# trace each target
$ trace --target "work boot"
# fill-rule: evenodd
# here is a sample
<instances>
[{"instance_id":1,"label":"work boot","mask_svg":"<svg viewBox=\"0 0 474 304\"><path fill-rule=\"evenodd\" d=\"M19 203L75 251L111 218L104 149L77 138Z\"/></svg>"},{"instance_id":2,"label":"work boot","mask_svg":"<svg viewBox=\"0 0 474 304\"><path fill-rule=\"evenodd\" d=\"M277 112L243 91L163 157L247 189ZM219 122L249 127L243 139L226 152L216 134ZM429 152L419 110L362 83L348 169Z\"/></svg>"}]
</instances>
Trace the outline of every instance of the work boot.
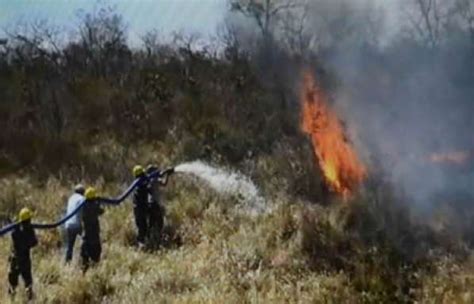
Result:
<instances>
[{"instance_id":1,"label":"work boot","mask_svg":"<svg viewBox=\"0 0 474 304\"><path fill-rule=\"evenodd\" d=\"M33 289L30 285L30 287L27 287L26 290L27 298L28 300L32 300L34 297Z\"/></svg>"},{"instance_id":2,"label":"work boot","mask_svg":"<svg viewBox=\"0 0 474 304\"><path fill-rule=\"evenodd\" d=\"M16 288L11 286L9 286L8 291L8 293L12 299L15 298L16 292Z\"/></svg>"}]
</instances>

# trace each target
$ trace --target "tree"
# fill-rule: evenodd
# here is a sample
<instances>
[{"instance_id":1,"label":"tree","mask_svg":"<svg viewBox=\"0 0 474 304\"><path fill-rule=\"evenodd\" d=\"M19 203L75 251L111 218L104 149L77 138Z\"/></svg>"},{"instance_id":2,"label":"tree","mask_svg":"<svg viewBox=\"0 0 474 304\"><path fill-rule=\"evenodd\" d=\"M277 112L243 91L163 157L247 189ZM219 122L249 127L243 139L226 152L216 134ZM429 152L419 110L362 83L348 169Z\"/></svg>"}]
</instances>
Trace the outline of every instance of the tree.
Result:
<instances>
[{"instance_id":1,"label":"tree","mask_svg":"<svg viewBox=\"0 0 474 304\"><path fill-rule=\"evenodd\" d=\"M409 0L408 4L404 9L405 16L408 17L409 25L406 29L409 34L416 40L428 48L433 49L438 47L444 38L445 29L451 6L453 2L450 0Z\"/></svg>"},{"instance_id":2,"label":"tree","mask_svg":"<svg viewBox=\"0 0 474 304\"><path fill-rule=\"evenodd\" d=\"M18 23L13 29L5 30L10 40L5 40L5 48L6 46L14 55L15 60L19 61L23 64L31 63L32 60L48 60L55 64L57 68L60 63L59 59L62 52L60 29L43 19L39 19L26 23Z\"/></svg>"},{"instance_id":3,"label":"tree","mask_svg":"<svg viewBox=\"0 0 474 304\"><path fill-rule=\"evenodd\" d=\"M231 3L231 11L239 12L245 16L253 19L256 23L261 33L265 40L271 38L274 30L283 11L298 7L301 5L295 0L233 0Z\"/></svg>"},{"instance_id":4,"label":"tree","mask_svg":"<svg viewBox=\"0 0 474 304\"><path fill-rule=\"evenodd\" d=\"M467 31L471 43L474 47L474 0L456 0L451 10L453 16L456 21L455 21L461 30Z\"/></svg>"},{"instance_id":5,"label":"tree","mask_svg":"<svg viewBox=\"0 0 474 304\"><path fill-rule=\"evenodd\" d=\"M161 45L160 36L158 31L156 30L151 30L144 34L141 38L144 47L148 57L150 57L156 55Z\"/></svg>"},{"instance_id":6,"label":"tree","mask_svg":"<svg viewBox=\"0 0 474 304\"><path fill-rule=\"evenodd\" d=\"M127 38L126 33L126 27L122 17L116 12L115 8L107 7L85 14L80 15L81 23L79 30L79 40L76 46L79 47L75 54L82 52L89 67L93 68L98 76L104 76L110 74L115 74L125 69L131 58L131 54L126 43Z\"/></svg>"},{"instance_id":7,"label":"tree","mask_svg":"<svg viewBox=\"0 0 474 304\"><path fill-rule=\"evenodd\" d=\"M310 28L308 25L308 15L309 13L307 3L304 3L299 10L286 11L283 16L281 21L282 25L282 37L290 51L297 54L302 55L306 54L312 47L315 43L317 39L317 34L310 30Z\"/></svg>"}]
</instances>

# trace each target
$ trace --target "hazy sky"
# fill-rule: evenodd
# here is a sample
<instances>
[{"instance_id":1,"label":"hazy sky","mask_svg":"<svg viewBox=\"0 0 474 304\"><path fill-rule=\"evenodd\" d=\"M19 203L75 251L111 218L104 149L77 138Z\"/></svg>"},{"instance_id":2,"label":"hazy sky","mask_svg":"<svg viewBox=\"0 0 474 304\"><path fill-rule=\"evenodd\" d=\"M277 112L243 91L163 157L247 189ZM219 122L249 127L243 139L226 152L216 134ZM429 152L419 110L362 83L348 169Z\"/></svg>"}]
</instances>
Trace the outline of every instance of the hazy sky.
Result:
<instances>
[{"instance_id":1,"label":"hazy sky","mask_svg":"<svg viewBox=\"0 0 474 304\"><path fill-rule=\"evenodd\" d=\"M128 27L128 36L132 45L139 45L141 36L148 30L155 29L159 30L165 38L172 32L180 31L190 33L201 33L204 37L215 34L216 29L228 16L228 0L0 0L0 38L4 35L3 30L12 27L20 21L29 21L47 19L51 24L68 27L72 29L76 27L78 20L77 15L79 10L89 11L101 6L111 6L116 8L118 12L122 14ZM405 0L352 0L354 4L369 2L385 8L388 26L388 32L396 28L393 22L393 12L397 11L397 4Z\"/></svg>"},{"instance_id":2,"label":"hazy sky","mask_svg":"<svg viewBox=\"0 0 474 304\"><path fill-rule=\"evenodd\" d=\"M130 39L134 44L145 31L156 28L165 34L176 31L180 31L206 34L214 34L216 28L223 20L227 7L227 0L105 0L98 1L90 0L0 0L0 28L11 27L20 20L25 21L39 19L46 19L53 24L64 26L72 26L77 20L77 13L81 8L88 12L100 3L115 7L123 16L128 26Z\"/></svg>"}]
</instances>

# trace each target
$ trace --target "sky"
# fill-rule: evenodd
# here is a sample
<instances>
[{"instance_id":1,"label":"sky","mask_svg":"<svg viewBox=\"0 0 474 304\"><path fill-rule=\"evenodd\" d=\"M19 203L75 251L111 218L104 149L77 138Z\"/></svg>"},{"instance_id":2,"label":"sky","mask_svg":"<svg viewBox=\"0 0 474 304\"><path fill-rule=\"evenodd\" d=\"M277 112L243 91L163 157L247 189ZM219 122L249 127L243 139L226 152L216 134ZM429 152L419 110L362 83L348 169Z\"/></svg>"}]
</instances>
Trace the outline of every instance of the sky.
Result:
<instances>
[{"instance_id":1,"label":"sky","mask_svg":"<svg viewBox=\"0 0 474 304\"><path fill-rule=\"evenodd\" d=\"M78 19L77 15L79 10L90 11L99 5L116 7L117 11L122 14L127 25L130 42L134 44L139 43L141 35L147 31L153 29L160 31L165 36L173 32L180 31L187 33L199 33L204 36L213 35L218 25L222 23L225 13L228 8L226 0L98 0L0 0L0 38L3 34L3 29L12 27L20 21L42 20L46 19L49 23L60 26L73 26Z\"/></svg>"}]
</instances>

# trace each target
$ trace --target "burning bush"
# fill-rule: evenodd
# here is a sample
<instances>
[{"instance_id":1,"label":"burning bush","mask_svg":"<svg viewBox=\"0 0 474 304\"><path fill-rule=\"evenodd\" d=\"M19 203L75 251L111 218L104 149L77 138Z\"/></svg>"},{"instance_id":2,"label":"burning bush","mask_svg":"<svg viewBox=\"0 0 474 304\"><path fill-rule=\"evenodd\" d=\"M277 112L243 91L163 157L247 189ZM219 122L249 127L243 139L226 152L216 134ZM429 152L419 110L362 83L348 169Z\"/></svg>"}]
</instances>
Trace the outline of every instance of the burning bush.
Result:
<instances>
[{"instance_id":1,"label":"burning bush","mask_svg":"<svg viewBox=\"0 0 474 304\"><path fill-rule=\"evenodd\" d=\"M363 181L367 173L366 169L360 160L354 148L349 141L345 131L338 117L328 104L327 97L310 72L305 71L301 90L302 118L302 130L310 136L314 148L314 152L319 162L320 167L325 177L326 183L331 190L341 195L346 197L354 193Z\"/></svg>"}]
</instances>

